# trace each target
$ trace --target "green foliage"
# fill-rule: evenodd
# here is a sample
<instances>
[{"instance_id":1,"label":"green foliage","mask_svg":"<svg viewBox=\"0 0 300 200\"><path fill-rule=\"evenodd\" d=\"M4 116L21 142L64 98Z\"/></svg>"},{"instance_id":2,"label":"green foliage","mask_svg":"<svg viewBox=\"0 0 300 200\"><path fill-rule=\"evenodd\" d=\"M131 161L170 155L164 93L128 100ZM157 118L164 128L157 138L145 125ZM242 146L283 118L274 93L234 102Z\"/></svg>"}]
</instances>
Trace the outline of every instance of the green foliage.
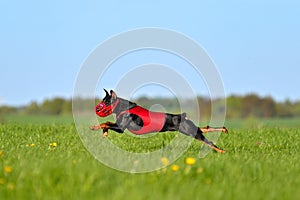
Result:
<instances>
[{"instance_id":1,"label":"green foliage","mask_svg":"<svg viewBox=\"0 0 300 200\"><path fill-rule=\"evenodd\" d=\"M40 111L40 107L37 102L34 101L32 102L24 109L24 113L26 114L33 115L38 114L42 111Z\"/></svg>"},{"instance_id":2,"label":"green foliage","mask_svg":"<svg viewBox=\"0 0 300 200\"><path fill-rule=\"evenodd\" d=\"M285 102L279 103L277 105L278 116L281 117L288 117L286 118L292 117L296 115L297 117L297 111L295 112L293 112L297 109L299 102L298 102L294 104L291 101L287 100Z\"/></svg>"},{"instance_id":3,"label":"green foliage","mask_svg":"<svg viewBox=\"0 0 300 200\"><path fill-rule=\"evenodd\" d=\"M59 123L54 116L32 118L33 122L26 121L26 116L22 121L21 117L8 119L9 123L0 124L0 199L134 199L253 199L298 199L300 184L300 170L299 158L300 135L299 129L292 126L299 127L298 120L260 120L250 119L246 127L243 120L225 122L230 131L229 135L222 134L218 141L218 145L227 149L225 154L212 153L203 159L198 158L201 142L194 141L186 153L180 159L163 169L155 172L135 175L116 171L98 162L85 149L70 119ZM150 139L137 139L129 136L111 132L108 139L126 149L131 151L140 152L157 149L161 145L168 142L173 137L165 137L170 133L158 134ZM194 158L196 163L189 167L185 162L186 157ZM173 165L177 166L179 170L173 170ZM94 132L94 134L101 134L101 132Z\"/></svg>"},{"instance_id":4,"label":"green foliage","mask_svg":"<svg viewBox=\"0 0 300 200\"><path fill-rule=\"evenodd\" d=\"M246 118L250 117L263 118L270 118L277 117L277 113L276 102L270 97L268 97L262 98L254 94L250 94L243 97L241 96L231 96L227 98L227 112L228 110L227 117L230 118Z\"/></svg>"},{"instance_id":5,"label":"green foliage","mask_svg":"<svg viewBox=\"0 0 300 200\"><path fill-rule=\"evenodd\" d=\"M13 113L17 112L17 108L12 106L0 106L0 116L3 115L1 116L6 115L12 113Z\"/></svg>"},{"instance_id":6,"label":"green foliage","mask_svg":"<svg viewBox=\"0 0 300 200\"><path fill-rule=\"evenodd\" d=\"M58 115L62 113L62 109L65 102L65 100L61 98L55 98L52 100L45 100L42 104L40 109L42 114L51 115Z\"/></svg>"},{"instance_id":7,"label":"green foliage","mask_svg":"<svg viewBox=\"0 0 300 200\"><path fill-rule=\"evenodd\" d=\"M185 99L183 103L180 104L176 98L161 98L159 97L155 98L141 97L133 101L149 109L154 105L158 104L162 106L166 112L175 113L186 112L190 118L200 115L201 119L206 120L210 120L212 113L215 115L222 114L226 110L227 118L232 119L240 118L245 119L250 117L261 118L285 118L300 117L300 102L292 102L288 100L284 102L276 102L270 97L261 97L255 94L250 94L243 96L239 96L235 95L229 96L225 99L212 99L204 97L198 97L197 99L199 110L195 109L193 103L197 100ZM47 99L40 104L34 101L28 105L23 107L14 107L4 106L0 107L0 115L16 113L30 115L70 115L72 114L72 100L65 99L56 97L58 98ZM73 100L75 101L77 111L82 112L90 111L94 108L90 106L91 99L85 99L77 98ZM96 102L92 106L99 103L99 99L93 99L92 102Z\"/></svg>"}]
</instances>

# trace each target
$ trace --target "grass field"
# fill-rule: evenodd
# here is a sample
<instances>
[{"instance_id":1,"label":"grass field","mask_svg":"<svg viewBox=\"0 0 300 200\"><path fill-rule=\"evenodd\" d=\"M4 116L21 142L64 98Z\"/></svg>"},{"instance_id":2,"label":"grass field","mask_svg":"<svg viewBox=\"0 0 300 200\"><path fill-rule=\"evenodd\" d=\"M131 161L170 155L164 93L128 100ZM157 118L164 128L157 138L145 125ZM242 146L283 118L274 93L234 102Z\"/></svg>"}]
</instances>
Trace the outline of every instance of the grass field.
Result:
<instances>
[{"instance_id":1,"label":"grass field","mask_svg":"<svg viewBox=\"0 0 300 200\"><path fill-rule=\"evenodd\" d=\"M111 199L176 199L289 199L298 199L300 195L300 148L299 119L291 120L267 120L263 121L252 119L241 121L227 121L226 125L230 131L229 135L221 135L218 141L218 146L226 148L226 154L211 153L203 159L197 158L201 144L195 140L186 153L179 159L165 168L151 173L135 174L120 172L105 166L94 158L84 147L69 116L60 118L48 117L9 116L0 123L0 199ZM153 143L161 144L163 140L170 139L162 134L156 135L149 144L146 139L139 139L120 134L110 133L109 139L116 142L123 141L124 147L129 146L134 149L136 145L141 148L135 141L142 141L144 149L153 148ZM186 164L186 158L195 159L195 163L190 165ZM163 133L172 135L176 133ZM166 158L162 162L167 162Z\"/></svg>"}]
</instances>

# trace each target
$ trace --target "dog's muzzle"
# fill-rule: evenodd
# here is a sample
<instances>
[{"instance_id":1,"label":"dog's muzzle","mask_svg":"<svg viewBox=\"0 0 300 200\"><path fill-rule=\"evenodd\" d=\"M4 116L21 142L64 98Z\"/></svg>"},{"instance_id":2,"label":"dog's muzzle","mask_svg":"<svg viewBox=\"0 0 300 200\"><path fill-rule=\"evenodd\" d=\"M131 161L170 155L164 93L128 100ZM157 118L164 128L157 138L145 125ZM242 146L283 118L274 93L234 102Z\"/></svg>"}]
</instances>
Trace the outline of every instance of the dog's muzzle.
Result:
<instances>
[{"instance_id":1,"label":"dog's muzzle","mask_svg":"<svg viewBox=\"0 0 300 200\"><path fill-rule=\"evenodd\" d=\"M95 105L95 112L98 116L103 117L104 117L108 116L112 114L114 109L119 102L119 98L116 102L107 106L104 102L99 103L96 107Z\"/></svg>"}]
</instances>

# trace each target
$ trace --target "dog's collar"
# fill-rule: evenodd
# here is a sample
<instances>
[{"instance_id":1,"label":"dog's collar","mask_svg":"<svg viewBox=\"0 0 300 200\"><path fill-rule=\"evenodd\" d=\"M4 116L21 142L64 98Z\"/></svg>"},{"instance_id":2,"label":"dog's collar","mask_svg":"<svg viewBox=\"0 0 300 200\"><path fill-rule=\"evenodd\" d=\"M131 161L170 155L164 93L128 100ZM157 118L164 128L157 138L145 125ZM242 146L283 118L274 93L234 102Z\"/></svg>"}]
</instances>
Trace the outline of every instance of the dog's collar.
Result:
<instances>
[{"instance_id":1,"label":"dog's collar","mask_svg":"<svg viewBox=\"0 0 300 200\"><path fill-rule=\"evenodd\" d=\"M103 117L105 117L111 115L116 107L120 101L118 98L115 102L107 106L104 102L99 103L95 108L95 112L98 116Z\"/></svg>"}]
</instances>

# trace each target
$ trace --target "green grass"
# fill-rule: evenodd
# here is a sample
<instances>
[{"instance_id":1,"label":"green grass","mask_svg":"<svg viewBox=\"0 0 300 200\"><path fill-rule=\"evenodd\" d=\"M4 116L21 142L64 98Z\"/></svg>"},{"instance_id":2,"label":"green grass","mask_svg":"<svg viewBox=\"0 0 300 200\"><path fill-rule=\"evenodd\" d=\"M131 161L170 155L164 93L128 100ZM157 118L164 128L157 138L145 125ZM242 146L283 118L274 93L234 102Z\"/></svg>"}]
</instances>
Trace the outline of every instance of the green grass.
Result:
<instances>
[{"instance_id":1,"label":"green grass","mask_svg":"<svg viewBox=\"0 0 300 200\"><path fill-rule=\"evenodd\" d=\"M221 135L217 144L227 150L226 154L211 153L203 159L199 159L198 155L201 143L194 141L186 153L173 164L179 165L179 170L175 172L171 170L171 166L154 172L141 174L131 174L117 171L106 166L99 162L85 149L73 124L71 117L56 121L57 119L49 117L32 117L33 123L27 118L11 118L6 123L0 124L0 199L145 199L246 199L298 199L300 192L300 156L299 152L300 136L297 123L283 120L256 121L252 119L248 121L230 121L226 123L230 131L229 135ZM176 134L172 133L158 134L148 139L142 139L131 137L125 134L121 135L111 132L108 139L126 149L130 151L142 151L153 150L168 142ZM192 166L187 166L184 160L188 157L196 158L196 163ZM56 148L53 143L57 144Z\"/></svg>"},{"instance_id":2,"label":"green grass","mask_svg":"<svg viewBox=\"0 0 300 200\"><path fill-rule=\"evenodd\" d=\"M15 123L24 125L29 124L43 124L41 125L49 124L47 125L56 124L54 125L60 124L58 125L64 124L68 124L73 123L73 117L68 115L64 116L65 115L59 116L61 115L55 116L56 115L51 116L45 115L25 115L12 114L5 116L5 118L0 118L0 124L2 120L2 123Z\"/></svg>"}]
</instances>

